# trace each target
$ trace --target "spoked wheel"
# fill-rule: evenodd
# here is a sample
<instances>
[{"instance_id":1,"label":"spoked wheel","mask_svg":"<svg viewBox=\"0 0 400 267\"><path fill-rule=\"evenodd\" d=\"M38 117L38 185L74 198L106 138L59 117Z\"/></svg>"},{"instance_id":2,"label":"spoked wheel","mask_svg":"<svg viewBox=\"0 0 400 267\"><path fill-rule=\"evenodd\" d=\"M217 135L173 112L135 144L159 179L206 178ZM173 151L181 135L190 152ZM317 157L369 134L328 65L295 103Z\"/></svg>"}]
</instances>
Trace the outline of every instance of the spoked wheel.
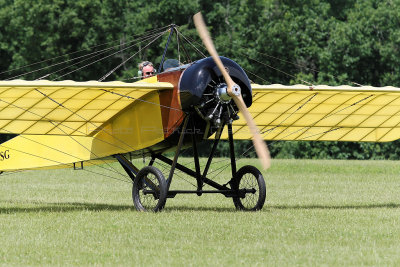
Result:
<instances>
[{"instance_id":1,"label":"spoked wheel","mask_svg":"<svg viewBox=\"0 0 400 267\"><path fill-rule=\"evenodd\" d=\"M132 192L132 196L135 208L139 211L152 211L156 212L162 210L164 206L166 201L167 191L167 184L165 179L161 171L156 168L152 166L148 166L141 169L136 176L134 180Z\"/></svg>"},{"instance_id":2,"label":"spoked wheel","mask_svg":"<svg viewBox=\"0 0 400 267\"><path fill-rule=\"evenodd\" d=\"M234 197L233 200L235 207L239 210L251 211L260 210L263 206L265 202L266 194L266 188L264 179L261 173L258 169L253 166L247 165L239 169L234 178L233 189L239 193L240 197Z\"/></svg>"}]
</instances>

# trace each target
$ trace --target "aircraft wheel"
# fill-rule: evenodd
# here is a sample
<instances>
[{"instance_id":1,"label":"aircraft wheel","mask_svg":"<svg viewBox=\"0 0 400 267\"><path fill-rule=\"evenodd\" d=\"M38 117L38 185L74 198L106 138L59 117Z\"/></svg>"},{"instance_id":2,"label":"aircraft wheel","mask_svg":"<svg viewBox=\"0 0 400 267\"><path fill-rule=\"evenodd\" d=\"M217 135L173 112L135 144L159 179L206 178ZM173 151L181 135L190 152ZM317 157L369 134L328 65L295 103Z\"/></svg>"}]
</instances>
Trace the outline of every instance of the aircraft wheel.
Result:
<instances>
[{"instance_id":1,"label":"aircraft wheel","mask_svg":"<svg viewBox=\"0 0 400 267\"><path fill-rule=\"evenodd\" d=\"M157 212L162 210L166 202L167 190L167 184L163 174L160 170L153 166L146 166L139 171L134 180L132 192L132 196L135 208L139 211L152 211Z\"/></svg>"},{"instance_id":2,"label":"aircraft wheel","mask_svg":"<svg viewBox=\"0 0 400 267\"><path fill-rule=\"evenodd\" d=\"M253 166L247 165L239 169L234 178L233 189L238 191L241 196L239 197L234 197L233 200L235 207L239 210L252 211L261 210L265 202L266 194L266 187L265 182L263 176L259 170ZM246 190L248 192L243 192Z\"/></svg>"}]
</instances>

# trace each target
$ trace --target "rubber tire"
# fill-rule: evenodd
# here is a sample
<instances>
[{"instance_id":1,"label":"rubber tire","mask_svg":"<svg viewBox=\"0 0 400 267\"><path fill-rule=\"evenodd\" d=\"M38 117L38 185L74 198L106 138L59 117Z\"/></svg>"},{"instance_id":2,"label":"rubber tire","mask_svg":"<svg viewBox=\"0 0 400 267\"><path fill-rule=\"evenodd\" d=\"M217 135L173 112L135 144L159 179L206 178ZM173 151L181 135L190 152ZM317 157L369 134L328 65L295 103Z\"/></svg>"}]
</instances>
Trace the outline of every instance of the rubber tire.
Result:
<instances>
[{"instance_id":1,"label":"rubber tire","mask_svg":"<svg viewBox=\"0 0 400 267\"><path fill-rule=\"evenodd\" d=\"M153 166L146 166L139 171L134 180L132 191L132 195L133 201L135 208L139 211L151 211L156 212L161 211L164 207L166 202L167 190L167 184L164 176L160 170ZM143 190L143 185L144 183L143 178L149 174L154 175L158 183L159 192L158 199L154 197L154 206L146 208L143 202L143 197L141 197L140 191Z\"/></svg>"},{"instance_id":2,"label":"rubber tire","mask_svg":"<svg viewBox=\"0 0 400 267\"><path fill-rule=\"evenodd\" d=\"M249 193L246 194L245 198L233 197L233 201L236 209L246 211L254 211L261 210L265 202L266 196L266 187L265 182L263 176L259 170L255 166L246 165L239 169L236 174L234 178L233 189L236 190L243 189L243 185L240 189L240 183L242 179L246 174L250 174L256 179L258 188L254 188L257 190L258 194L257 202L254 201L254 205L248 206L243 205L243 201Z\"/></svg>"}]
</instances>

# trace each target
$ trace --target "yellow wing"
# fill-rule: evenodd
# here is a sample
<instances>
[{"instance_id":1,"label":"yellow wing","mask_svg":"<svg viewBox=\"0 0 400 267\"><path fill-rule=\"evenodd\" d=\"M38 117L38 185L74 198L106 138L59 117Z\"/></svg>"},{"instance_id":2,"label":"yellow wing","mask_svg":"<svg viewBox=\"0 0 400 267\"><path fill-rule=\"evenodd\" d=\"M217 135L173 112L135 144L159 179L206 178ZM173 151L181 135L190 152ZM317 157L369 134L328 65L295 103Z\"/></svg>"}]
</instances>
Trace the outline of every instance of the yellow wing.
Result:
<instances>
[{"instance_id":1,"label":"yellow wing","mask_svg":"<svg viewBox=\"0 0 400 267\"><path fill-rule=\"evenodd\" d=\"M289 86L277 85L270 85L266 86L253 84L253 104L249 109L265 140L305 140L386 142L400 139L400 88L384 87L380 88L367 86L359 87L341 86L337 87L325 86L317 86L312 88L302 85ZM241 118L233 123L234 139L250 139L251 135L245 124L245 120ZM223 138L228 138L225 131Z\"/></svg>"},{"instance_id":2,"label":"yellow wing","mask_svg":"<svg viewBox=\"0 0 400 267\"><path fill-rule=\"evenodd\" d=\"M151 91L163 89L172 89L172 85L165 83L138 82L134 83L112 82L97 82L93 81L87 82L62 81L58 82L48 81L28 81L17 80L13 81L0 81L0 133L62 135L90 136L94 134L98 128L122 110L132 103L132 100L139 99Z\"/></svg>"},{"instance_id":3,"label":"yellow wing","mask_svg":"<svg viewBox=\"0 0 400 267\"><path fill-rule=\"evenodd\" d=\"M164 136L160 103L159 90L168 89L173 89L173 85L168 83L158 83L156 77L133 83L111 82L82 82L64 81L60 82L42 81L0 81L0 133L12 133L20 135L0 145L0 152L8 157L0 161L0 171L6 171L22 169L53 168L59 166L67 167L76 162L96 159L119 153L124 153L148 147L164 140Z\"/></svg>"}]
</instances>

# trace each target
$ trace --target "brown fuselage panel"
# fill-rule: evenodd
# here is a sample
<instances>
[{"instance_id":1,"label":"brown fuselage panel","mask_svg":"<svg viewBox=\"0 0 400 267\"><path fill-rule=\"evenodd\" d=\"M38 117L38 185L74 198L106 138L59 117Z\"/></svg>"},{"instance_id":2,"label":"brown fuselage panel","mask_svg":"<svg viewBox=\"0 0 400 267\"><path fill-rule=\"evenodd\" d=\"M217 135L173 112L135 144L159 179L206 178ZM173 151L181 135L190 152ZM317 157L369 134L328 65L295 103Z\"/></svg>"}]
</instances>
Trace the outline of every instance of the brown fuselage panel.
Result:
<instances>
[{"instance_id":1,"label":"brown fuselage panel","mask_svg":"<svg viewBox=\"0 0 400 267\"><path fill-rule=\"evenodd\" d=\"M159 95L161 107L162 120L164 135L165 138L169 137L175 130L175 129L179 127L182 122L184 118L184 113L181 109L181 105L179 97L179 87L178 89L179 80L182 74L183 70L179 70L177 71L167 72L157 75L158 82L167 82L173 84L174 87L173 90L165 90L161 91Z\"/></svg>"}]
</instances>

